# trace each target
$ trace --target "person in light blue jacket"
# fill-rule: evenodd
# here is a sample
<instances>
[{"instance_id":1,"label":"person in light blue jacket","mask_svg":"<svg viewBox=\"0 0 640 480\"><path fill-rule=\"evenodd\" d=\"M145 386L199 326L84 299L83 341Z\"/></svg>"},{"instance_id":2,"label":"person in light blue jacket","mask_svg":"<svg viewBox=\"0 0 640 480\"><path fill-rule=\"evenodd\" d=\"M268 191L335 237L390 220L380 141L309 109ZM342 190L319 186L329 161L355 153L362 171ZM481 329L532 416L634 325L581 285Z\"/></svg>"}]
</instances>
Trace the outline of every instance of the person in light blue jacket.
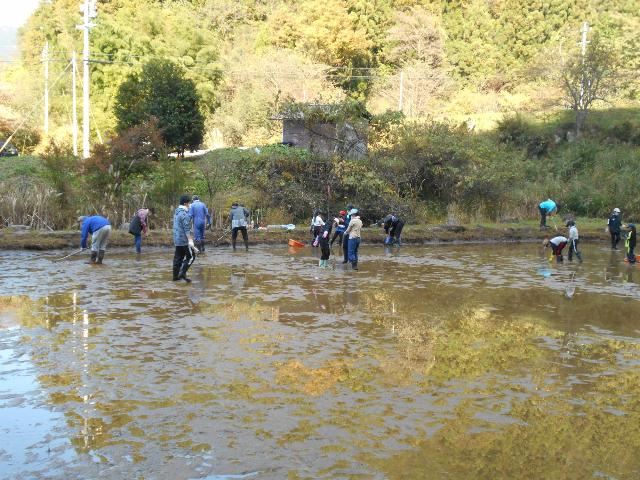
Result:
<instances>
[{"instance_id":1,"label":"person in light blue jacket","mask_svg":"<svg viewBox=\"0 0 640 480\"><path fill-rule=\"evenodd\" d=\"M186 275L187 272L197 251L194 244L191 228L191 219L188 213L191 200L190 195L182 195L179 201L180 205L175 210L173 226L173 233L175 249L173 264L173 281L183 280L188 283L192 282Z\"/></svg>"},{"instance_id":2,"label":"person in light blue jacket","mask_svg":"<svg viewBox=\"0 0 640 480\"><path fill-rule=\"evenodd\" d=\"M552 216L558 213L559 205L551 199L547 199L539 204L539 210L541 218L540 223L540 230L545 230L549 227L546 224L546 218Z\"/></svg>"}]
</instances>

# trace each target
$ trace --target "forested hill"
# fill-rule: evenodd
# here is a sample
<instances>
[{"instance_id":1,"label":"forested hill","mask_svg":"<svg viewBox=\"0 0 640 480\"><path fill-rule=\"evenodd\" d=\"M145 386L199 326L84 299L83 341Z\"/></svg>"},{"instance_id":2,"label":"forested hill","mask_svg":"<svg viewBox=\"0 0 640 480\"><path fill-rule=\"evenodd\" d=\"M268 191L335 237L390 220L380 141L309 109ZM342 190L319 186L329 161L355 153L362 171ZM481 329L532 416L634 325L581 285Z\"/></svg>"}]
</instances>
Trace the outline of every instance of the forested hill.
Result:
<instances>
[{"instance_id":1,"label":"forested hill","mask_svg":"<svg viewBox=\"0 0 640 480\"><path fill-rule=\"evenodd\" d=\"M210 144L223 138L226 144L259 143L275 139L277 126L267 119L284 99L329 101L349 96L364 100L373 113L398 108L402 75L402 108L408 116L446 118L456 121L472 118L480 126L489 125L507 111L545 111L563 106L555 72L566 56L578 51L582 21L590 22L590 35L599 35L620 56L620 88L612 102L619 106L638 101L639 85L636 74L640 67L640 11L636 0L422 0L164 0L98 0L97 26L91 31L93 108L97 126L105 132L113 128L113 97L124 77L150 59L164 56L180 63L197 85L207 123ZM52 78L64 69L73 49L82 51L81 32L75 29L80 20L77 0L54 0L42 4L21 32L22 65L10 74L18 104L33 101L42 89L40 56L45 39L52 47ZM70 78L62 74L52 93L53 121L59 125L68 125Z\"/></svg>"}]
</instances>

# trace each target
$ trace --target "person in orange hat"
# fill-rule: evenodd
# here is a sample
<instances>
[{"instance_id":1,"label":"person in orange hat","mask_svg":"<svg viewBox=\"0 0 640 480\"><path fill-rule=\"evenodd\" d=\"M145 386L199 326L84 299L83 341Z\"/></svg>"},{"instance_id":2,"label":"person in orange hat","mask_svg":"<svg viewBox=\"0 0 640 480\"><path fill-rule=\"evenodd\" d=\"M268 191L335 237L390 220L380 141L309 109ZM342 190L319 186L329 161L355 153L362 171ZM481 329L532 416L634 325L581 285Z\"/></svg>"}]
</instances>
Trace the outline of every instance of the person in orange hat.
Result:
<instances>
[{"instance_id":1,"label":"person in orange hat","mask_svg":"<svg viewBox=\"0 0 640 480\"><path fill-rule=\"evenodd\" d=\"M346 226L344 224L344 219L347 213L345 210L341 210L338 217L333 218L333 223L335 230L330 242L330 247L332 246L335 240L339 237L339 244L342 245L343 241L344 231L346 230Z\"/></svg>"}]
</instances>

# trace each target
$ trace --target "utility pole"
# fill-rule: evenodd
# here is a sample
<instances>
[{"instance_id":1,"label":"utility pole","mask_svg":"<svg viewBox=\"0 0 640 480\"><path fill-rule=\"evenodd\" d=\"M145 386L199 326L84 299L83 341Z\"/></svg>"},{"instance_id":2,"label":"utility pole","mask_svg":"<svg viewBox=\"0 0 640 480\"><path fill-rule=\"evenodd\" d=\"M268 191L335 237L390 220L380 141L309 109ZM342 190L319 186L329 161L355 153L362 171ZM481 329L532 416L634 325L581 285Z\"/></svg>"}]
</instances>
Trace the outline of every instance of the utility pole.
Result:
<instances>
[{"instance_id":1,"label":"utility pole","mask_svg":"<svg viewBox=\"0 0 640 480\"><path fill-rule=\"evenodd\" d=\"M583 61L586 54L587 41L587 37L589 29L589 23L585 21L582 26L581 54L582 54Z\"/></svg>"},{"instance_id":2,"label":"utility pole","mask_svg":"<svg viewBox=\"0 0 640 480\"><path fill-rule=\"evenodd\" d=\"M49 90L48 86L49 74L49 45L48 40L43 48L42 55L42 59L44 66L44 129L45 137L49 132Z\"/></svg>"},{"instance_id":3,"label":"utility pole","mask_svg":"<svg viewBox=\"0 0 640 480\"><path fill-rule=\"evenodd\" d=\"M77 108L77 96L76 92L77 90L76 85L77 65L76 52L74 49L72 57L72 123L73 145L73 155L78 158L78 131Z\"/></svg>"},{"instance_id":4,"label":"utility pole","mask_svg":"<svg viewBox=\"0 0 640 480\"><path fill-rule=\"evenodd\" d=\"M89 120L90 112L90 105L89 88L90 84L89 73L89 35L90 29L96 25L90 19L97 17L95 0L86 0L80 6L80 10L83 14L83 24L76 27L83 31L83 108L83 159L87 159L90 154L89 136L90 134L90 124Z\"/></svg>"},{"instance_id":5,"label":"utility pole","mask_svg":"<svg viewBox=\"0 0 640 480\"><path fill-rule=\"evenodd\" d=\"M398 110L403 113L403 103L404 77L404 73L402 70L400 73L400 77L399 98L399 106Z\"/></svg>"}]
</instances>

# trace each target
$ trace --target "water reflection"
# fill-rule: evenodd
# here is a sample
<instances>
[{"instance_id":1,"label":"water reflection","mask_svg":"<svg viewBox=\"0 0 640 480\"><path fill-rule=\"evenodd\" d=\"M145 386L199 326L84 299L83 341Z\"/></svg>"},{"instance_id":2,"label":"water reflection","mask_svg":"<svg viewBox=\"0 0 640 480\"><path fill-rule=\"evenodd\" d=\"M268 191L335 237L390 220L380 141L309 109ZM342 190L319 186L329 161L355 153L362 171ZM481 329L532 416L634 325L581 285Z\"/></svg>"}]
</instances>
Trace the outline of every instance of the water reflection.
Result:
<instances>
[{"instance_id":1,"label":"water reflection","mask_svg":"<svg viewBox=\"0 0 640 480\"><path fill-rule=\"evenodd\" d=\"M146 260L144 274L126 253L113 254L108 268L94 269L73 260L62 270L44 260L34 260L28 279L18 274L9 263L0 280L0 340L4 351L23 352L2 357L0 381L0 416L13 415L14 402L33 406L32 419L44 412L43 432L31 440L34 456L21 456L15 448L0 451L13 470L0 470L3 477L95 478L107 469L109 478L351 478L426 478L489 478L582 478L599 475L631 479L640 468L637 395L640 337L636 322L640 294L634 281L635 267L624 266L618 256L585 247L585 264L555 264L541 259L535 246L404 248L387 252L382 248L362 248L362 271L319 269L311 249L256 249L243 256L212 250L194 266L192 285L174 284L169 277L170 253L157 251ZM4 421L0 436L2 446L24 428ZM28 388L19 388L20 369L32 372ZM99 290L84 287L99 281ZM568 299L567 287L576 288Z\"/></svg>"}]
</instances>

